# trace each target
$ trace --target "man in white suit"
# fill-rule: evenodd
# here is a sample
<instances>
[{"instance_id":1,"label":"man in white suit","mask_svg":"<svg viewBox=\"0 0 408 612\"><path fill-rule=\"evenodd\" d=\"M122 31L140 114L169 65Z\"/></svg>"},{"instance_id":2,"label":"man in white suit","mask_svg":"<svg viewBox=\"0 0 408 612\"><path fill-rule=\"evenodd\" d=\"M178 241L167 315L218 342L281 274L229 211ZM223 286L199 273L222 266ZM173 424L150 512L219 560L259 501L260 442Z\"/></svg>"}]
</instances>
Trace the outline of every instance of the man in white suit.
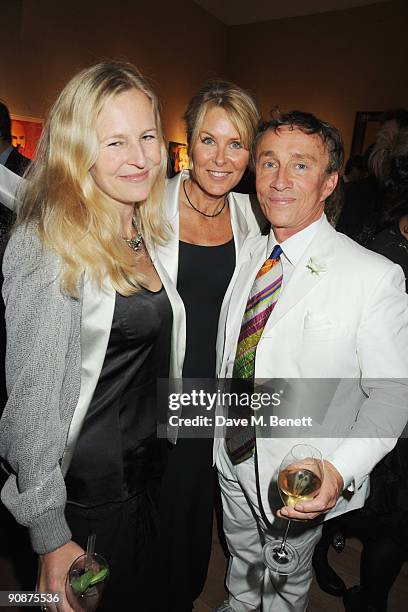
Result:
<instances>
[{"instance_id":1,"label":"man in white suit","mask_svg":"<svg viewBox=\"0 0 408 612\"><path fill-rule=\"evenodd\" d=\"M391 449L406 423L408 415L408 302L401 269L390 261L366 250L333 229L324 216L325 200L335 189L343 157L341 137L336 129L309 114L295 111L263 125L255 142L253 154L258 198L264 214L271 223L270 236L248 240L239 260L229 301L220 318L218 348L218 378L240 377L241 340L255 281L277 244L281 245L280 271L279 287L253 350L252 376L257 379L342 379L328 411L334 432L337 424L342 431L335 436L306 440L323 452L326 474L319 492L313 500L282 508L277 494L276 472L283 457L298 440L279 437L262 437L257 426L255 448L246 445L246 455L237 458L223 438L215 439L214 454L220 477L224 511L224 526L231 555L227 578L229 600L216 609L220 611L300 612L306 609L308 591L312 578L311 560L314 547L320 536L322 518L361 507L367 495L369 473L377 462ZM287 522L282 517L294 519L289 530L289 540L298 550L301 562L295 573L285 576L269 574L262 561L262 546L268 540L282 537Z\"/></svg>"}]
</instances>

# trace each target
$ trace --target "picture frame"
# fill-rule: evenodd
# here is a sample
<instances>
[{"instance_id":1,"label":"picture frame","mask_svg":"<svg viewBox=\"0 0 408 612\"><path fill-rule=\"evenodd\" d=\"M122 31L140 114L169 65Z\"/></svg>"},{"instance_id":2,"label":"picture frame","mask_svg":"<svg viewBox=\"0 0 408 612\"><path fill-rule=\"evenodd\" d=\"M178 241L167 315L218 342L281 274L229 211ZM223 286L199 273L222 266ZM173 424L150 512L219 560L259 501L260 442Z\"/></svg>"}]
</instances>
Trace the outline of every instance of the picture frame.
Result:
<instances>
[{"instance_id":1,"label":"picture frame","mask_svg":"<svg viewBox=\"0 0 408 612\"><path fill-rule=\"evenodd\" d=\"M30 159L34 159L39 139L42 132L44 121L40 118L30 116L26 116L10 113L11 121L12 141L12 145L18 148L18 150L21 154Z\"/></svg>"},{"instance_id":2,"label":"picture frame","mask_svg":"<svg viewBox=\"0 0 408 612\"><path fill-rule=\"evenodd\" d=\"M353 132L350 156L359 155L363 155L369 145L374 142L376 133L380 126L380 121L383 111L361 111L356 113Z\"/></svg>"},{"instance_id":3,"label":"picture frame","mask_svg":"<svg viewBox=\"0 0 408 612\"><path fill-rule=\"evenodd\" d=\"M169 158L168 171L168 177L170 178L176 175L182 170L190 168L190 159L187 152L187 144L173 141L169 141L168 146L168 154Z\"/></svg>"}]
</instances>

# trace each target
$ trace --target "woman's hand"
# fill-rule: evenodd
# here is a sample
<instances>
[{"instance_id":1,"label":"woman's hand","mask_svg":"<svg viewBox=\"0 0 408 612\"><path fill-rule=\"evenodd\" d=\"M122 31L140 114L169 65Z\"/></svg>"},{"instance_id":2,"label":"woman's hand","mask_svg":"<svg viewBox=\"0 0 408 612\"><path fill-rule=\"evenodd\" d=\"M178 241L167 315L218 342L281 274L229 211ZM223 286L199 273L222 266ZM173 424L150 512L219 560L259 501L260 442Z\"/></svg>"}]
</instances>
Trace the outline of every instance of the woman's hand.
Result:
<instances>
[{"instance_id":1,"label":"woman's hand","mask_svg":"<svg viewBox=\"0 0 408 612\"><path fill-rule=\"evenodd\" d=\"M60 602L47 605L45 609L55 612L74 612L73 608L67 603L65 589L66 579L70 566L79 556L83 555L85 551L77 544L71 540L67 543L54 551L39 556L39 578L37 588L40 592L47 593L58 593L60 596Z\"/></svg>"}]
</instances>

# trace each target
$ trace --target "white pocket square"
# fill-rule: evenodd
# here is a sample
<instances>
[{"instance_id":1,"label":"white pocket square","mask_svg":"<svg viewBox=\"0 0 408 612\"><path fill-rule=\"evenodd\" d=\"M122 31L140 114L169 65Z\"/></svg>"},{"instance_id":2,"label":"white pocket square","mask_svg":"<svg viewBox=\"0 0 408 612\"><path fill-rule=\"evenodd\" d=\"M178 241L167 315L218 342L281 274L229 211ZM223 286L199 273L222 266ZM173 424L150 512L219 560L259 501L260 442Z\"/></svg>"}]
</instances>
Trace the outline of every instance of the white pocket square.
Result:
<instances>
[{"instance_id":1,"label":"white pocket square","mask_svg":"<svg viewBox=\"0 0 408 612\"><path fill-rule=\"evenodd\" d=\"M325 316L321 316L317 314L311 313L313 312L308 312L305 317L304 322L304 330L312 331L316 330L320 330L331 329L335 327L335 322Z\"/></svg>"}]
</instances>

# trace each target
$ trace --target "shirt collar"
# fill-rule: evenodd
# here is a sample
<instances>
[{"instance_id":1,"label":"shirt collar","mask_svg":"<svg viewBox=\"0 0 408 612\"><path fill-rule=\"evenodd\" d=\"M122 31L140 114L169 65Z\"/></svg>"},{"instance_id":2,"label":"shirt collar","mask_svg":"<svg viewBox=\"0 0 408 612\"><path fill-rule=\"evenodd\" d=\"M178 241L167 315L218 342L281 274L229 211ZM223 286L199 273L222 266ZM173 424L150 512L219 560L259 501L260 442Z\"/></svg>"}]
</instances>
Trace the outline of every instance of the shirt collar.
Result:
<instances>
[{"instance_id":1,"label":"shirt collar","mask_svg":"<svg viewBox=\"0 0 408 612\"><path fill-rule=\"evenodd\" d=\"M294 266L296 266L307 248L316 234L320 226L324 222L325 216L323 213L320 218L302 230L280 243L283 253L287 260ZM278 243L274 234L273 229L271 229L268 239L267 248L267 257L272 251L274 246Z\"/></svg>"}]
</instances>

